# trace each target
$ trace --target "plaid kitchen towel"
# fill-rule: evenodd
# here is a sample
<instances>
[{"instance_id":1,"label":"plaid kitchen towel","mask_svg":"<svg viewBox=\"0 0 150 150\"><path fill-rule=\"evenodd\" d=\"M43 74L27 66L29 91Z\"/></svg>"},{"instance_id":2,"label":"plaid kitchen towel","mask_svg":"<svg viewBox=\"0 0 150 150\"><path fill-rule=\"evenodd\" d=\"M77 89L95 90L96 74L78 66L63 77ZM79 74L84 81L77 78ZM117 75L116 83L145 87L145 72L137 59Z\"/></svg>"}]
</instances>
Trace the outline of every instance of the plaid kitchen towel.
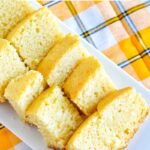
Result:
<instances>
[{"instance_id":1,"label":"plaid kitchen towel","mask_svg":"<svg viewBox=\"0 0 150 150\"><path fill-rule=\"evenodd\" d=\"M140 82L150 89L150 26L150 0L138 0L106 1L62 1L58 0L50 1L44 1L40 0L41 4L48 6L50 10L52 10L57 17L74 30L81 36L103 53L107 56L119 66ZM0 149L27 149L27 147L16 137L4 127L1 127L0 134Z\"/></svg>"}]
</instances>

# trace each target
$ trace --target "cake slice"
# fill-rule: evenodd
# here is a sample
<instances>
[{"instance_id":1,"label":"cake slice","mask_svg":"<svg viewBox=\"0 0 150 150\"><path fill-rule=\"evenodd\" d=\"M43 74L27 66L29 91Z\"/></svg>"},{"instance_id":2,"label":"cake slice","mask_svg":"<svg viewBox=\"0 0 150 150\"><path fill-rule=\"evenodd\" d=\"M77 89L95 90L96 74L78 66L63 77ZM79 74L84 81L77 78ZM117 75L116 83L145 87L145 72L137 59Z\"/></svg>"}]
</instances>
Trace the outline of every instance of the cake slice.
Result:
<instances>
[{"instance_id":1,"label":"cake slice","mask_svg":"<svg viewBox=\"0 0 150 150\"><path fill-rule=\"evenodd\" d=\"M77 130L73 135L69 141L68 145L67 146L67 150L100 150L98 149L105 150L119 150L123 149L127 146L130 139L132 138L136 131L139 127L140 123L143 122L149 111L149 108L144 99L131 88L125 88L113 93L101 100L98 106L98 111L91 115Z\"/></svg>"},{"instance_id":2,"label":"cake slice","mask_svg":"<svg viewBox=\"0 0 150 150\"><path fill-rule=\"evenodd\" d=\"M70 100L74 102L84 114L88 116L89 115L95 111L98 103L102 97L103 97L110 92L111 92L116 89L115 88L105 72L102 66L98 61L97 59L91 56L80 61L80 62L78 65L71 74L66 81L63 86L64 91L70 99Z\"/></svg>"},{"instance_id":3,"label":"cake slice","mask_svg":"<svg viewBox=\"0 0 150 150\"><path fill-rule=\"evenodd\" d=\"M32 14L25 19L16 26L7 37L7 38L17 49L19 54L27 65L32 69L35 69L39 63L46 55L51 47L55 44L55 42L59 40L62 36L59 28L56 22L56 18L55 17L47 7L43 7Z\"/></svg>"},{"instance_id":4,"label":"cake slice","mask_svg":"<svg viewBox=\"0 0 150 150\"><path fill-rule=\"evenodd\" d=\"M43 74L49 86L58 85L62 85L66 79L78 62L80 60L86 56L85 50L84 49L80 43L79 39L77 35L68 34L58 43L50 50L48 54L39 65L38 70L39 71Z\"/></svg>"},{"instance_id":5,"label":"cake slice","mask_svg":"<svg viewBox=\"0 0 150 150\"><path fill-rule=\"evenodd\" d=\"M17 53L15 48L11 45L10 44L7 40L3 39L0 39L0 102L4 102L5 100L4 96L3 96L5 88L8 82L13 78L27 71L27 69L24 64L19 57Z\"/></svg>"},{"instance_id":6,"label":"cake slice","mask_svg":"<svg viewBox=\"0 0 150 150\"><path fill-rule=\"evenodd\" d=\"M32 6L30 1L28 0L0 0L0 38L5 38L7 35L15 26L16 25L23 19L28 15L32 13L34 10Z\"/></svg>"},{"instance_id":7,"label":"cake slice","mask_svg":"<svg viewBox=\"0 0 150 150\"><path fill-rule=\"evenodd\" d=\"M43 76L39 72L32 70L31 70L26 73L22 75L18 76L10 81L8 85L5 90L5 94L4 95L5 97L9 102L18 114L20 117L20 118L24 120L25 114L25 112L27 108L31 103L34 99L36 97L43 91L46 85L46 83L44 80Z\"/></svg>"},{"instance_id":8,"label":"cake slice","mask_svg":"<svg viewBox=\"0 0 150 150\"><path fill-rule=\"evenodd\" d=\"M78 111L63 94L63 93L59 87L55 86L53 86L42 93L29 107L26 113L26 120L31 124L32 124L36 125L39 129L49 147L54 148L58 148L63 149L65 146L70 137L77 128L81 123L83 121L83 117L80 115Z\"/></svg>"}]
</instances>

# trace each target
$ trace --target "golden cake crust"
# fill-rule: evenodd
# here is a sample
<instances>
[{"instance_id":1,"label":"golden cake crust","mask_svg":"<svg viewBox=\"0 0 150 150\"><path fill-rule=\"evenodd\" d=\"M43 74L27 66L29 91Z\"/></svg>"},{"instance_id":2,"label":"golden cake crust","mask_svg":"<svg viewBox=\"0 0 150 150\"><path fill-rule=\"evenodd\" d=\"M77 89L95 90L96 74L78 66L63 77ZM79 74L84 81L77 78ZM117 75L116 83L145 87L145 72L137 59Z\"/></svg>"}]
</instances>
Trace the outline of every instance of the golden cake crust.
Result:
<instances>
[{"instance_id":1,"label":"golden cake crust","mask_svg":"<svg viewBox=\"0 0 150 150\"><path fill-rule=\"evenodd\" d=\"M55 44L53 48L51 49L50 50L46 57L45 57L39 65L38 67L38 71L40 71L44 76L46 80L50 87L51 86L55 85L59 85L61 86L72 71L78 62L80 60L86 56L85 52L83 47L79 41L79 39L77 35L69 34L67 34L64 38Z\"/></svg>"},{"instance_id":2,"label":"golden cake crust","mask_svg":"<svg viewBox=\"0 0 150 150\"><path fill-rule=\"evenodd\" d=\"M96 74L97 70L99 70L101 68L101 64L96 60L95 59L92 55L91 57L87 58L84 59L79 62L79 64L72 73L66 81L63 86L63 88L68 95L71 99L75 99L78 96L82 89L92 77Z\"/></svg>"}]
</instances>

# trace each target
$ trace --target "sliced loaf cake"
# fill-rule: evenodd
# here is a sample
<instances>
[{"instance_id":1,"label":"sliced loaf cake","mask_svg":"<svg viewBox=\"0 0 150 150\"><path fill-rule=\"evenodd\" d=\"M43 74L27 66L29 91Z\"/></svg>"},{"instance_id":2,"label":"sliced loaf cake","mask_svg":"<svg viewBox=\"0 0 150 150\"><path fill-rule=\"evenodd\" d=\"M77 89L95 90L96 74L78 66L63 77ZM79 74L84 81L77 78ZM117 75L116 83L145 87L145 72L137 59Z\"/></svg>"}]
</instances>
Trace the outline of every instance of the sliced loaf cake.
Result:
<instances>
[{"instance_id":1,"label":"sliced loaf cake","mask_svg":"<svg viewBox=\"0 0 150 150\"><path fill-rule=\"evenodd\" d=\"M103 99L102 99L98 105L98 111L97 111L93 114L82 124L81 125L73 135L69 141L68 145L67 146L67 150L100 150L98 149L105 150L119 150L123 149L127 146L130 139L132 138L136 131L139 127L140 123L144 121L144 120L148 114L149 110L149 108L144 99L131 88L125 88L112 93L107 96Z\"/></svg>"},{"instance_id":2,"label":"sliced loaf cake","mask_svg":"<svg viewBox=\"0 0 150 150\"><path fill-rule=\"evenodd\" d=\"M43 7L32 14L22 21L11 31L7 37L7 38L17 49L19 54L27 65L32 69L35 69L39 63L46 55L51 47L55 44L55 42L59 40L60 39L62 35L58 26L56 22L56 18L55 17L47 7Z\"/></svg>"},{"instance_id":3,"label":"sliced loaf cake","mask_svg":"<svg viewBox=\"0 0 150 150\"><path fill-rule=\"evenodd\" d=\"M32 13L34 10L31 4L30 0L0 0L0 38L5 38L10 31L23 19L28 15Z\"/></svg>"},{"instance_id":4,"label":"sliced loaf cake","mask_svg":"<svg viewBox=\"0 0 150 150\"><path fill-rule=\"evenodd\" d=\"M46 83L43 77L39 72L32 70L31 70L26 73L22 75L18 76L10 81L8 85L5 90L5 94L4 95L5 97L13 107L21 118L22 119L24 120L25 112L28 107L32 102L35 98L36 97L43 91L46 85Z\"/></svg>"},{"instance_id":5,"label":"sliced loaf cake","mask_svg":"<svg viewBox=\"0 0 150 150\"><path fill-rule=\"evenodd\" d=\"M44 76L49 86L57 85L61 85L63 84L65 80L72 71L78 62L80 60L86 56L85 50L79 41L79 40L78 36L70 34L68 34L50 50L48 54L39 65L38 67L38 71L40 71Z\"/></svg>"},{"instance_id":6,"label":"sliced loaf cake","mask_svg":"<svg viewBox=\"0 0 150 150\"><path fill-rule=\"evenodd\" d=\"M0 39L0 102L4 102L5 100L4 96L3 96L5 88L9 81L13 78L27 71L27 69L24 64L19 57L17 53L15 48L11 45L10 44L7 40L3 39Z\"/></svg>"},{"instance_id":7,"label":"sliced loaf cake","mask_svg":"<svg viewBox=\"0 0 150 150\"><path fill-rule=\"evenodd\" d=\"M74 102L84 114L88 116L89 115L95 111L98 103L102 97L116 89L112 83L105 72L102 66L97 59L91 56L80 61L80 62L77 66L73 71L66 81L63 86L64 91L70 99L70 100Z\"/></svg>"},{"instance_id":8,"label":"sliced loaf cake","mask_svg":"<svg viewBox=\"0 0 150 150\"><path fill-rule=\"evenodd\" d=\"M70 137L77 128L81 123L83 121L83 117L80 115L78 111L70 102L64 95L60 88L56 86L53 86L45 91L39 96L33 102L29 107L26 113L26 121L27 121L31 124L32 124L36 125L39 129L49 147L54 148L58 148L62 149L66 147L65 146Z\"/></svg>"}]
</instances>

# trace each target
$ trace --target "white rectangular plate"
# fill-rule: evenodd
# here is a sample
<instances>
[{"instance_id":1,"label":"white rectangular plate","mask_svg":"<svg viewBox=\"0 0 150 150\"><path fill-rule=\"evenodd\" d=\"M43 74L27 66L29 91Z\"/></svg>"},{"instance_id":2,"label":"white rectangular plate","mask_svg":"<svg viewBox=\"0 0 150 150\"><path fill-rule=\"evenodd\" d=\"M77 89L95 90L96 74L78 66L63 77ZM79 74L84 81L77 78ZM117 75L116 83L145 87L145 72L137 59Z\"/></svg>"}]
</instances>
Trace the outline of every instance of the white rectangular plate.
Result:
<instances>
[{"instance_id":1,"label":"white rectangular plate","mask_svg":"<svg viewBox=\"0 0 150 150\"><path fill-rule=\"evenodd\" d=\"M14 111L10 106L10 105L6 103L0 105L0 122L4 125L20 138L29 146L33 149L40 150L46 150L47 148L46 144L44 143L43 139L37 130L37 129L30 126L22 122L18 117ZM141 93L145 99L148 103L150 106L150 91L146 89L143 85L135 80L126 73L115 64L107 58L101 53L91 45L86 42L85 40L81 39L81 41L86 48L87 48L88 52L92 54L98 58L105 68L106 71L118 88L126 87L127 86L131 86L135 88L137 92ZM145 122L144 122L140 128L140 129L136 134L132 140L131 140L127 149L130 150L150 150L150 117L148 117ZM65 25L58 19L56 19L64 32L64 33L73 32L70 28ZM33 7L37 9L41 7L42 6L32 0Z\"/></svg>"}]
</instances>

